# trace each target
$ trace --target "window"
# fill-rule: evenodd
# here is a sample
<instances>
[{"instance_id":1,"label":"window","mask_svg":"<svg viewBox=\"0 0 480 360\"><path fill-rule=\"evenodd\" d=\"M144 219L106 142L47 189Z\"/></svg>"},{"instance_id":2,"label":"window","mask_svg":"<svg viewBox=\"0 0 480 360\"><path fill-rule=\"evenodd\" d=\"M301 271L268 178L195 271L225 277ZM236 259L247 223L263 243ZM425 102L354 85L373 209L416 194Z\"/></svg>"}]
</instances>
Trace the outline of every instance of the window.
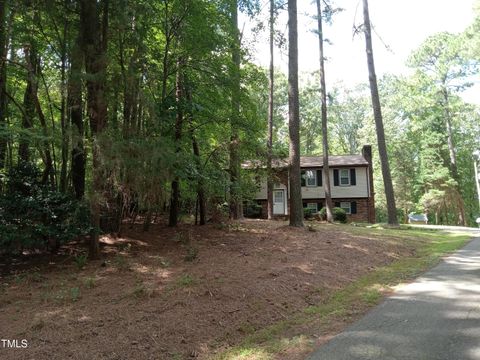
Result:
<instances>
[{"instance_id":1,"label":"window","mask_svg":"<svg viewBox=\"0 0 480 360\"><path fill-rule=\"evenodd\" d=\"M318 210L318 208L317 203L306 203L306 207L304 208L309 209L310 209L314 211L315 212L319 211Z\"/></svg>"},{"instance_id":2,"label":"window","mask_svg":"<svg viewBox=\"0 0 480 360\"><path fill-rule=\"evenodd\" d=\"M345 209L346 214L351 214L351 203L349 202L340 202L340 209L341 207L344 211Z\"/></svg>"},{"instance_id":3,"label":"window","mask_svg":"<svg viewBox=\"0 0 480 360\"><path fill-rule=\"evenodd\" d=\"M341 169L340 172L340 185L342 186L346 186L350 185L350 173L349 169Z\"/></svg>"},{"instance_id":4,"label":"window","mask_svg":"<svg viewBox=\"0 0 480 360\"><path fill-rule=\"evenodd\" d=\"M283 203L284 200L283 199L284 192L282 191L274 191L274 203Z\"/></svg>"},{"instance_id":5,"label":"window","mask_svg":"<svg viewBox=\"0 0 480 360\"><path fill-rule=\"evenodd\" d=\"M317 186L317 172L314 170L307 170L305 171L306 185L308 187L312 187Z\"/></svg>"}]
</instances>

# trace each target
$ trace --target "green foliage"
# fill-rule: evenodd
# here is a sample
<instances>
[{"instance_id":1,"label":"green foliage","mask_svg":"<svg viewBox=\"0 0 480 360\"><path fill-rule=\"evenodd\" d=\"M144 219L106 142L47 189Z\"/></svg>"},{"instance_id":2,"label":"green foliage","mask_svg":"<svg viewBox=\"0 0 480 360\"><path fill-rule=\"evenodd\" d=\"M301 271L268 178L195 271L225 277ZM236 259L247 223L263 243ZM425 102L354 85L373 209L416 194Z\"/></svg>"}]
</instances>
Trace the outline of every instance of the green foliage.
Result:
<instances>
[{"instance_id":1,"label":"green foliage","mask_svg":"<svg viewBox=\"0 0 480 360\"><path fill-rule=\"evenodd\" d=\"M188 246L187 251L187 253L184 259L185 261L190 262L194 261L198 256L198 250L197 248L192 246Z\"/></svg>"},{"instance_id":2,"label":"green foliage","mask_svg":"<svg viewBox=\"0 0 480 360\"><path fill-rule=\"evenodd\" d=\"M259 218L263 215L262 212L262 206L256 203L250 202L248 203L247 203L244 209L245 215L245 217L250 218Z\"/></svg>"},{"instance_id":3,"label":"green foliage","mask_svg":"<svg viewBox=\"0 0 480 360\"><path fill-rule=\"evenodd\" d=\"M195 283L195 279L190 275L188 274L184 274L176 281L177 285L181 287L187 287L191 286Z\"/></svg>"},{"instance_id":4,"label":"green foliage","mask_svg":"<svg viewBox=\"0 0 480 360\"><path fill-rule=\"evenodd\" d=\"M78 270L82 270L86 265L88 261L88 258L87 254L82 254L75 256L74 261L78 269Z\"/></svg>"},{"instance_id":5,"label":"green foliage","mask_svg":"<svg viewBox=\"0 0 480 360\"><path fill-rule=\"evenodd\" d=\"M312 219L314 215L317 212L314 209L306 208L303 209L304 217L306 219Z\"/></svg>"},{"instance_id":6,"label":"green foliage","mask_svg":"<svg viewBox=\"0 0 480 360\"><path fill-rule=\"evenodd\" d=\"M70 289L70 293L72 302L77 302L79 299L81 295L80 293L80 289L78 287L74 287Z\"/></svg>"},{"instance_id":7,"label":"green foliage","mask_svg":"<svg viewBox=\"0 0 480 360\"><path fill-rule=\"evenodd\" d=\"M0 196L0 252L12 253L21 251L25 249L34 250L55 250L62 244L79 236L86 235L90 230L88 209L84 204L77 201L68 194L60 193L41 183L39 170L31 164L21 164L4 175L6 192Z\"/></svg>"},{"instance_id":8,"label":"green foliage","mask_svg":"<svg viewBox=\"0 0 480 360\"><path fill-rule=\"evenodd\" d=\"M96 285L96 279L93 277L87 277L86 279L85 277L84 284L85 286L90 289L94 288Z\"/></svg>"},{"instance_id":9,"label":"green foliage","mask_svg":"<svg viewBox=\"0 0 480 360\"><path fill-rule=\"evenodd\" d=\"M344 209L337 207L332 208L334 221L336 221L342 223L346 223L347 221L347 215ZM326 218L326 208L324 207L323 206L319 213L322 219L325 220Z\"/></svg>"}]
</instances>

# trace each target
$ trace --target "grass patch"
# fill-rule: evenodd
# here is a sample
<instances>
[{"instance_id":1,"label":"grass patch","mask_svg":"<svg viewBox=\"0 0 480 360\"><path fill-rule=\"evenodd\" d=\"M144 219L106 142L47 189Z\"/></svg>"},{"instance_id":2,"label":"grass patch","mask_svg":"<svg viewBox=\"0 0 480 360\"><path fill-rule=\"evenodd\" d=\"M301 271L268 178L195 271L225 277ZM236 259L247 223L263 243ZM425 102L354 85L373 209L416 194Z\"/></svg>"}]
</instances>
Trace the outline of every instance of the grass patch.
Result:
<instances>
[{"instance_id":1,"label":"grass patch","mask_svg":"<svg viewBox=\"0 0 480 360\"><path fill-rule=\"evenodd\" d=\"M73 302L77 302L79 300L80 296L80 289L78 287L74 287L70 289L71 301Z\"/></svg>"},{"instance_id":2,"label":"grass patch","mask_svg":"<svg viewBox=\"0 0 480 360\"><path fill-rule=\"evenodd\" d=\"M464 233L450 233L405 227L388 228L384 227L370 228L345 225L339 225L339 231L344 231L354 235L371 237L373 241L401 241L415 249L414 256L402 258L386 266L377 268L344 288L331 294L320 304L305 308L303 312L247 335L239 345L215 356L215 360L257 359L264 360L278 358L279 353L290 350L306 353L313 349L314 340L302 335L295 337L285 337L284 333L294 333L297 328L297 332L311 324L320 325L326 327L336 319L340 319L359 311L363 312L380 302L383 298L385 293L404 281L412 279L438 263L441 257L461 247L470 239L471 235ZM300 348L294 339L302 339L302 344Z\"/></svg>"},{"instance_id":3,"label":"grass patch","mask_svg":"<svg viewBox=\"0 0 480 360\"><path fill-rule=\"evenodd\" d=\"M178 278L176 282L177 286L182 287L187 287L191 286L195 284L195 280L192 276L188 274L185 274Z\"/></svg>"},{"instance_id":4,"label":"grass patch","mask_svg":"<svg viewBox=\"0 0 480 360\"><path fill-rule=\"evenodd\" d=\"M228 359L231 360L268 360L272 359L272 355L265 350L265 349L253 347L242 347L244 348L239 348L234 351L230 352Z\"/></svg>"},{"instance_id":5,"label":"grass patch","mask_svg":"<svg viewBox=\"0 0 480 360\"><path fill-rule=\"evenodd\" d=\"M95 277L88 277L84 279L84 285L89 289L91 289L95 287L96 285L96 281Z\"/></svg>"}]
</instances>

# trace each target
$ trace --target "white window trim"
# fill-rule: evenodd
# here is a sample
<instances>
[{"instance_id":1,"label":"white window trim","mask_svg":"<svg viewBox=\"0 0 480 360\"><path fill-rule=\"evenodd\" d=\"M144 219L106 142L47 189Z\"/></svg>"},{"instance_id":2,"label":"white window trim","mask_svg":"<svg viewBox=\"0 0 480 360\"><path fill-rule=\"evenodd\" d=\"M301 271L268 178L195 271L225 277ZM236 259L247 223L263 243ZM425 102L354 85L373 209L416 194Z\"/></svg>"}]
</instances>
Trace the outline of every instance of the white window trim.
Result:
<instances>
[{"instance_id":1,"label":"white window trim","mask_svg":"<svg viewBox=\"0 0 480 360\"><path fill-rule=\"evenodd\" d=\"M339 169L339 185L342 186L351 186L350 171L350 169ZM347 171L348 184L342 184L342 177L341 175L342 171ZM345 178L344 176L343 178Z\"/></svg>"},{"instance_id":2,"label":"white window trim","mask_svg":"<svg viewBox=\"0 0 480 360\"><path fill-rule=\"evenodd\" d=\"M318 182L317 176L317 172L316 170L308 169L310 170L305 170L305 183L306 187L316 187ZM309 179L313 179L314 180L314 184L313 185L308 183L309 177L307 176L307 172L311 172L313 173L313 177Z\"/></svg>"},{"instance_id":3,"label":"white window trim","mask_svg":"<svg viewBox=\"0 0 480 360\"><path fill-rule=\"evenodd\" d=\"M318 212L318 203L307 203L306 205L306 209L311 209L316 211L314 212Z\"/></svg>"},{"instance_id":4,"label":"white window trim","mask_svg":"<svg viewBox=\"0 0 480 360\"><path fill-rule=\"evenodd\" d=\"M340 202L340 208L344 209L346 213L350 215L351 213L351 202ZM345 205L347 206L344 206Z\"/></svg>"}]
</instances>

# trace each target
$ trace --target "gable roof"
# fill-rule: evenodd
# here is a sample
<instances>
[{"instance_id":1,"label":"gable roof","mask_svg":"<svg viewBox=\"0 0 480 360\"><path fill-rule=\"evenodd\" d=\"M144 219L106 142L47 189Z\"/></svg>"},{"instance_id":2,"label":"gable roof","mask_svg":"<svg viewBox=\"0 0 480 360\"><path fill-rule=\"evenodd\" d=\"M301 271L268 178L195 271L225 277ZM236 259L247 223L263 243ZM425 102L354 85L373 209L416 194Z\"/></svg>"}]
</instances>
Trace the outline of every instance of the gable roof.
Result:
<instances>
[{"instance_id":1,"label":"gable roof","mask_svg":"<svg viewBox=\"0 0 480 360\"><path fill-rule=\"evenodd\" d=\"M332 156L329 156L328 163L329 166L368 166L369 164L367 160L361 155L336 155ZM323 156L301 156L300 161L300 167L323 167Z\"/></svg>"},{"instance_id":2,"label":"gable roof","mask_svg":"<svg viewBox=\"0 0 480 360\"><path fill-rule=\"evenodd\" d=\"M331 155L328 162L330 167L358 166L368 166L369 162L361 155ZM323 156L300 156L300 167L302 168L323 167ZM265 168L265 163L258 160L254 160L252 161L247 161L242 164L242 167L247 169L250 168ZM283 168L288 166L288 158L282 159L272 159L272 168Z\"/></svg>"}]
</instances>

